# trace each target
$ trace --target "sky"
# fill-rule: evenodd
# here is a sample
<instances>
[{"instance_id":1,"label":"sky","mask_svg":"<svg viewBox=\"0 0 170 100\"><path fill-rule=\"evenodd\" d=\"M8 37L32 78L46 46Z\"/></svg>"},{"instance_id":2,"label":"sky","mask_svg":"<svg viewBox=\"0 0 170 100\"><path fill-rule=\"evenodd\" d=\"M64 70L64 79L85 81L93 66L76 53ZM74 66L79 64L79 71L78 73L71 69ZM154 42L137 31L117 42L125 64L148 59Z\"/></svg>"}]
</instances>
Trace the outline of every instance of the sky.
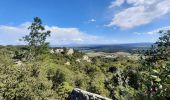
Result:
<instances>
[{"instance_id":1,"label":"sky","mask_svg":"<svg viewBox=\"0 0 170 100\"><path fill-rule=\"evenodd\" d=\"M84 44L111 44L130 43L151 42L155 42L158 38L160 34L157 32L160 30L166 30L170 29L170 0L1 0L0 3L0 45L20 45L25 43L18 40L29 33L28 27L32 22L34 17L39 17L41 18L46 29L51 31L51 36L46 40L52 45L61 45Z\"/></svg>"}]
</instances>

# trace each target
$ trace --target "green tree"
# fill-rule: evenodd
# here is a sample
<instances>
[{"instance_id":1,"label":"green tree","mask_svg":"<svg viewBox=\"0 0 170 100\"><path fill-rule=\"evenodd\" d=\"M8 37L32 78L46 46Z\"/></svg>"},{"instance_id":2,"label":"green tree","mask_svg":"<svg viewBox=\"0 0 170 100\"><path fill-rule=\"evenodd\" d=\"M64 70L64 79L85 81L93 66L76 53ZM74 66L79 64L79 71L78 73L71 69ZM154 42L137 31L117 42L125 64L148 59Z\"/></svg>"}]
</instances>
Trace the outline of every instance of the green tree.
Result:
<instances>
[{"instance_id":1,"label":"green tree","mask_svg":"<svg viewBox=\"0 0 170 100\"><path fill-rule=\"evenodd\" d=\"M144 53L145 54L145 58L143 60L141 72L143 76L142 80L145 85L147 90L145 91L147 92L146 95L151 99L163 99L170 98L170 76L170 55L170 32L169 30L167 31L160 31L161 35L161 36L158 40L152 47L152 48Z\"/></svg>"},{"instance_id":2,"label":"green tree","mask_svg":"<svg viewBox=\"0 0 170 100\"><path fill-rule=\"evenodd\" d=\"M23 66L15 65L2 65L4 66L0 66L0 93L4 100L42 100L47 99L47 98L52 96L53 91L51 90L52 84L52 82L47 79L45 73L39 68L38 67L39 73L35 78L33 71L35 67L36 66L28 65L21 65Z\"/></svg>"},{"instance_id":3,"label":"green tree","mask_svg":"<svg viewBox=\"0 0 170 100\"><path fill-rule=\"evenodd\" d=\"M28 28L30 31L29 35L25 35L27 36L23 37L23 41L25 41L28 45L30 49L29 55L32 56L28 59L36 57L40 54L47 50L48 46L48 43L46 41L47 37L49 37L51 32L50 31L46 31L44 27L43 25L42 27L42 22L40 18L39 17L35 17L33 22L32 22L31 26L28 27Z\"/></svg>"}]
</instances>

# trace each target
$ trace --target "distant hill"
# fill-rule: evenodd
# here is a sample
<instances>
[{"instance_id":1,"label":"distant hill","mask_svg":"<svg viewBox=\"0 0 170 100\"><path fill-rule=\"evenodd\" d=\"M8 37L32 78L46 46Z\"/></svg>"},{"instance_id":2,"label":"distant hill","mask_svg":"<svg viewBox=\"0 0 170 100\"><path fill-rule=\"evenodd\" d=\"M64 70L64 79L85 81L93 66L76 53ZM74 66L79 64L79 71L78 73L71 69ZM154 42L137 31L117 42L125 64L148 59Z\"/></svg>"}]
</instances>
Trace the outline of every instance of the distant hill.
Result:
<instances>
[{"instance_id":1,"label":"distant hill","mask_svg":"<svg viewBox=\"0 0 170 100\"><path fill-rule=\"evenodd\" d=\"M137 50L139 50L143 49L141 50L145 49L143 50L150 48L153 43L130 43L126 44L119 44L105 45L90 45L84 46L80 47L82 46L76 47L72 47L78 50L80 50L86 52L106 52L110 53L119 52L133 52Z\"/></svg>"},{"instance_id":2,"label":"distant hill","mask_svg":"<svg viewBox=\"0 0 170 100\"><path fill-rule=\"evenodd\" d=\"M105 44L106 45L102 44L103 45L95 44L89 44L91 45L85 44L77 44L61 45L50 45L51 48L63 48L61 47L73 48L77 50L79 50L85 52L104 52L108 53L123 52L129 52L129 53L133 52L137 50L143 50L143 49L145 50L151 47L152 44L153 46L153 43L127 43L125 44L107 44L109 45ZM14 47L12 46L16 47L14 46L21 47L25 45L23 45L6 45L9 47ZM1 44L0 47L3 47Z\"/></svg>"}]
</instances>

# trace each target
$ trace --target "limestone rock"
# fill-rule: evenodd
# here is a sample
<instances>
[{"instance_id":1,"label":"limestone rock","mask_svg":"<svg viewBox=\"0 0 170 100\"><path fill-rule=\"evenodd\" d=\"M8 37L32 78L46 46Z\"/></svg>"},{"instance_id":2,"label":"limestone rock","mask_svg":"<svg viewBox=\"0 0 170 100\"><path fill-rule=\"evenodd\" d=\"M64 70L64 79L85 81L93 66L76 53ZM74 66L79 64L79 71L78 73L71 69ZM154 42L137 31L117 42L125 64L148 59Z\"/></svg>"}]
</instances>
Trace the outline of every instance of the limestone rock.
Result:
<instances>
[{"instance_id":1,"label":"limestone rock","mask_svg":"<svg viewBox=\"0 0 170 100\"><path fill-rule=\"evenodd\" d=\"M51 48L50 53L53 54L54 52L53 48L52 50Z\"/></svg>"},{"instance_id":2,"label":"limestone rock","mask_svg":"<svg viewBox=\"0 0 170 100\"><path fill-rule=\"evenodd\" d=\"M14 63L18 66L21 66L22 65L22 61L17 61Z\"/></svg>"},{"instance_id":3,"label":"limestone rock","mask_svg":"<svg viewBox=\"0 0 170 100\"><path fill-rule=\"evenodd\" d=\"M74 51L71 47L69 50L68 48L67 55L71 55L75 52Z\"/></svg>"},{"instance_id":4,"label":"limestone rock","mask_svg":"<svg viewBox=\"0 0 170 100\"><path fill-rule=\"evenodd\" d=\"M60 53L64 52L64 49L56 49L55 52L55 53L59 54L57 53Z\"/></svg>"},{"instance_id":5,"label":"limestone rock","mask_svg":"<svg viewBox=\"0 0 170 100\"><path fill-rule=\"evenodd\" d=\"M76 59L76 62L81 62L81 59Z\"/></svg>"},{"instance_id":6,"label":"limestone rock","mask_svg":"<svg viewBox=\"0 0 170 100\"><path fill-rule=\"evenodd\" d=\"M66 62L65 65L71 65L70 62Z\"/></svg>"},{"instance_id":7,"label":"limestone rock","mask_svg":"<svg viewBox=\"0 0 170 100\"><path fill-rule=\"evenodd\" d=\"M91 62L90 58L86 55L84 55L82 60L89 62Z\"/></svg>"},{"instance_id":8,"label":"limestone rock","mask_svg":"<svg viewBox=\"0 0 170 100\"><path fill-rule=\"evenodd\" d=\"M69 96L67 100L113 100L108 98L107 98L100 95L88 92L77 88L73 89L73 90Z\"/></svg>"}]
</instances>

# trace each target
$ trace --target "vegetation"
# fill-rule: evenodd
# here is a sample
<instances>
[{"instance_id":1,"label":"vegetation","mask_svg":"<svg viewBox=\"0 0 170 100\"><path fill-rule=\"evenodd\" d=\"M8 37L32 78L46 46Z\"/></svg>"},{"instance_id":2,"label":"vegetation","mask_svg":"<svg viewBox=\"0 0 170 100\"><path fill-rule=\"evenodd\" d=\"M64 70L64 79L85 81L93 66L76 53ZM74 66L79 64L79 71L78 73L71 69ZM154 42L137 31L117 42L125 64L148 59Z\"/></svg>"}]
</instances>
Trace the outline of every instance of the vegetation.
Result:
<instances>
[{"instance_id":1,"label":"vegetation","mask_svg":"<svg viewBox=\"0 0 170 100\"><path fill-rule=\"evenodd\" d=\"M162 31L160 32L162 36L159 39L151 48L145 51L141 55L141 59L135 60L122 56L114 58L110 58L96 57L90 58L91 61L83 60L84 53L75 50L72 55L67 55L65 48L63 53L51 53L46 38L50 35L50 31L45 31L40 18L36 17L31 25L28 29L30 30L30 34L21 39L29 45L23 46L0 46L0 99L11 100L48 100L52 99L61 100L66 100L73 88L79 88L95 93L105 96L109 97L115 100L165 100L170 98L170 31Z\"/></svg>"}]
</instances>

